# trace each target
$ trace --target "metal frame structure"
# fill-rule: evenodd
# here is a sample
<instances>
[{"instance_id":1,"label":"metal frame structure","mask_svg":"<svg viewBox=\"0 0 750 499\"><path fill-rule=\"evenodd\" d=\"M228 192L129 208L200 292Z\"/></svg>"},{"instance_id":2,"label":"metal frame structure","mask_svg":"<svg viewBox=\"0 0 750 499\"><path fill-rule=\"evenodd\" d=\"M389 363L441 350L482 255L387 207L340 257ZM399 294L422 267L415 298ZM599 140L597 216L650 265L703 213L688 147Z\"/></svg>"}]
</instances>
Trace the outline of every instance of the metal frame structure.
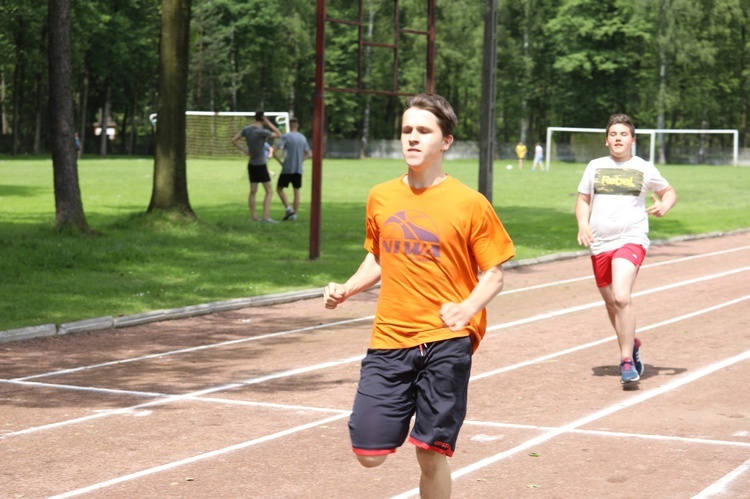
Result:
<instances>
[{"instance_id":1,"label":"metal frame structure","mask_svg":"<svg viewBox=\"0 0 750 499\"><path fill-rule=\"evenodd\" d=\"M398 86L398 61L399 39L401 34L412 34L427 36L427 45L426 92L430 93L434 92L435 31L435 0L427 0L428 18L428 26L426 31L402 29L400 25L399 12L399 0L394 0L394 40L391 44L371 42L364 39L364 17L363 0L358 0L359 8L359 15L357 20L338 19L327 16L327 0L317 0L315 86L313 117L312 174L309 259L317 259L320 255L321 194L325 117L325 92L366 93L384 95L411 95L411 93L400 92ZM345 24L358 27L359 35L359 42L357 68L357 88L325 87L325 30L327 23ZM393 49L393 88L381 90L364 88L362 78L363 68L362 53L365 46L388 48Z\"/></svg>"}]
</instances>

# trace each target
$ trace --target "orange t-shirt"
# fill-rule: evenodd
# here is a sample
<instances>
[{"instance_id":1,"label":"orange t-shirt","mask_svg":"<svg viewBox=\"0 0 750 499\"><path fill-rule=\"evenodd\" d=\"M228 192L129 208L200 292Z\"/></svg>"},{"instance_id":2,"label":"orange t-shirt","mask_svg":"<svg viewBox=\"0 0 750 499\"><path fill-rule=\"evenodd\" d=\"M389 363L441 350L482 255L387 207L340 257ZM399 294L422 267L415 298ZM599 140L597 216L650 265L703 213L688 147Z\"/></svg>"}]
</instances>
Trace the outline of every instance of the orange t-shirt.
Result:
<instances>
[{"instance_id":1,"label":"orange t-shirt","mask_svg":"<svg viewBox=\"0 0 750 499\"><path fill-rule=\"evenodd\" d=\"M479 312L462 331L455 332L444 326L439 316L440 307L447 302L459 303L466 299L478 282L478 270L484 271L510 259L515 255L513 244L491 205L483 195L448 175L443 182L425 189L411 189L401 177L376 186L371 190L367 203L365 248L379 258L381 269L381 287L370 345L374 349L406 348L456 337L470 336L474 351L486 332L486 310Z\"/></svg>"}]
</instances>

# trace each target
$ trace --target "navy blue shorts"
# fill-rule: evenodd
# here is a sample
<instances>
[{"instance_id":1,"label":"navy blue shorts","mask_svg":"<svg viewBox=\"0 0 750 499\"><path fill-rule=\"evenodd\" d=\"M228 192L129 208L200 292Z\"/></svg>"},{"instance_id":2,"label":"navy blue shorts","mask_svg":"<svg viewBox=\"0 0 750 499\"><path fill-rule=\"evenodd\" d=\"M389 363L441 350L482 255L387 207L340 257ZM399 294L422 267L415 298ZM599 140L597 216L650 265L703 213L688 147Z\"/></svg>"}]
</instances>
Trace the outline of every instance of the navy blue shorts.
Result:
<instances>
[{"instance_id":1,"label":"navy blue shorts","mask_svg":"<svg viewBox=\"0 0 750 499\"><path fill-rule=\"evenodd\" d=\"M271 181L269 173L266 164L260 165L252 165L248 163L248 170L249 178L251 183L263 183Z\"/></svg>"},{"instance_id":2,"label":"navy blue shorts","mask_svg":"<svg viewBox=\"0 0 750 499\"><path fill-rule=\"evenodd\" d=\"M362 455L382 455L392 453L403 444L407 437L412 416L417 415L408 441L417 446L449 456L453 455L459 431L466 415L468 386L472 360L472 346L469 336L402 349L369 349L362 363L360 380L349 425L350 435L354 453Z\"/></svg>"}]
</instances>

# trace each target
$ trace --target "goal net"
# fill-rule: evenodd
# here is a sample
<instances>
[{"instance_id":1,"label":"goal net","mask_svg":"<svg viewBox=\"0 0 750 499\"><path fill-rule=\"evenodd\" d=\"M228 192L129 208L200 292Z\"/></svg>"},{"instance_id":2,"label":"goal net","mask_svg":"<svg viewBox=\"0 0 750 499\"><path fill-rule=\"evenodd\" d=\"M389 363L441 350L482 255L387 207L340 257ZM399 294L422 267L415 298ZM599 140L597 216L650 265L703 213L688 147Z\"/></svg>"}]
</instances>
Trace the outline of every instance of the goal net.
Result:
<instances>
[{"instance_id":1,"label":"goal net","mask_svg":"<svg viewBox=\"0 0 750 499\"><path fill-rule=\"evenodd\" d=\"M739 150L739 130L719 129L636 129L637 140L632 153L654 163L689 164L737 165ZM605 145L605 129L568 127L547 127L545 158L547 169L552 161L587 163L592 159L608 155L609 151ZM663 158L658 143L660 139L664 141Z\"/></svg>"},{"instance_id":2,"label":"goal net","mask_svg":"<svg viewBox=\"0 0 750 499\"><path fill-rule=\"evenodd\" d=\"M186 111L186 153L188 157L214 157L243 155L241 151L232 144L232 138L244 127L254 123L255 112L222 112L200 111ZM290 116L288 112L264 112L283 134L289 131L288 126ZM152 114L150 118L152 125L156 126L157 118L156 114Z\"/></svg>"}]
</instances>

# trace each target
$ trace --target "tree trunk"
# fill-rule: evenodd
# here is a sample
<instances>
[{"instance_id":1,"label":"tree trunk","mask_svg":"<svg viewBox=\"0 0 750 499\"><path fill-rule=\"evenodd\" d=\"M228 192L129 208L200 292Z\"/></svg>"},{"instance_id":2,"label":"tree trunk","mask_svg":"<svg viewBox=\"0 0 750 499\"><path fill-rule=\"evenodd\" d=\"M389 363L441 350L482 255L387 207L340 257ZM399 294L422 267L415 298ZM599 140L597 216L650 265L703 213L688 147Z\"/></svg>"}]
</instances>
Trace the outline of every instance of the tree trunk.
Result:
<instances>
[{"instance_id":1,"label":"tree trunk","mask_svg":"<svg viewBox=\"0 0 750 499\"><path fill-rule=\"evenodd\" d=\"M73 228L86 233L91 233L84 214L79 184L76 155L74 144L74 122L72 88L71 15L71 0L48 0L48 16L50 25L49 62L50 97L49 106L56 216L56 227L60 229Z\"/></svg>"},{"instance_id":2,"label":"tree trunk","mask_svg":"<svg viewBox=\"0 0 750 499\"><path fill-rule=\"evenodd\" d=\"M159 210L179 212L187 216L195 217L188 198L186 166L186 119L188 66L189 56L189 31L191 8L191 0L162 0L162 14L160 42L157 109L158 121L156 127L156 148L152 197L148 209L149 213Z\"/></svg>"}]
</instances>

